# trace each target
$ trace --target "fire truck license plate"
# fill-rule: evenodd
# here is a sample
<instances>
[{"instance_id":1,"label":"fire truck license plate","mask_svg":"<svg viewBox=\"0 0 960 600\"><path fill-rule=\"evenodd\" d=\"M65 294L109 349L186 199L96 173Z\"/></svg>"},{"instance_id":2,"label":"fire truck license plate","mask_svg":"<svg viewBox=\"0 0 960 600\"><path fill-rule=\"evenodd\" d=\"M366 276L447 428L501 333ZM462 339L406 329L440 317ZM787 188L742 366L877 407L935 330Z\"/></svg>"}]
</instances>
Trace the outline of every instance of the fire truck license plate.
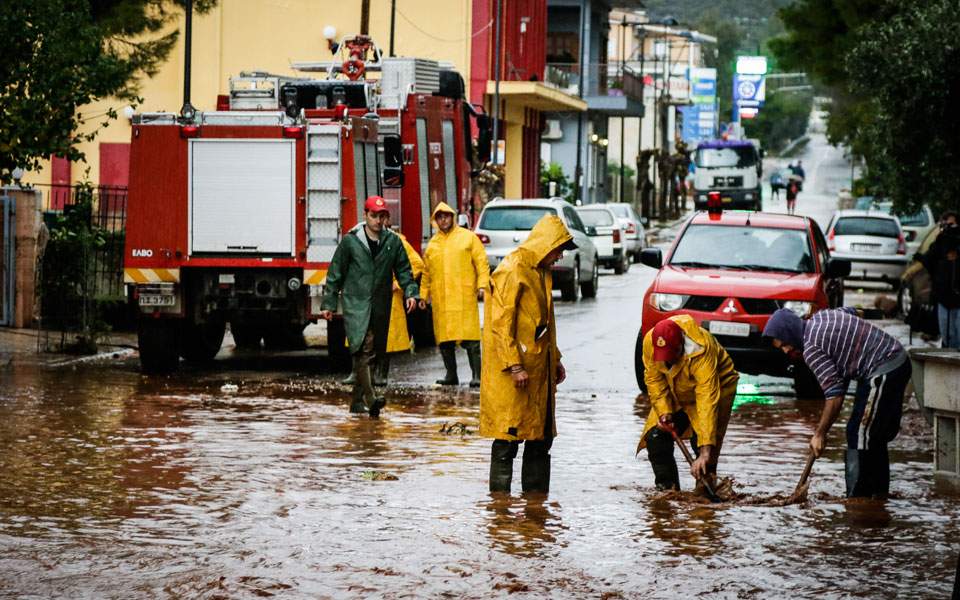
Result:
<instances>
[{"instance_id":1,"label":"fire truck license plate","mask_svg":"<svg viewBox=\"0 0 960 600\"><path fill-rule=\"evenodd\" d=\"M139 297L139 306L174 306L175 302L175 297L171 295L147 294L141 294Z\"/></svg>"},{"instance_id":2,"label":"fire truck license plate","mask_svg":"<svg viewBox=\"0 0 960 600\"><path fill-rule=\"evenodd\" d=\"M711 334L720 335L725 335L741 337L748 337L750 333L750 325L746 323L739 323L719 321L711 321L708 326L708 330Z\"/></svg>"}]
</instances>

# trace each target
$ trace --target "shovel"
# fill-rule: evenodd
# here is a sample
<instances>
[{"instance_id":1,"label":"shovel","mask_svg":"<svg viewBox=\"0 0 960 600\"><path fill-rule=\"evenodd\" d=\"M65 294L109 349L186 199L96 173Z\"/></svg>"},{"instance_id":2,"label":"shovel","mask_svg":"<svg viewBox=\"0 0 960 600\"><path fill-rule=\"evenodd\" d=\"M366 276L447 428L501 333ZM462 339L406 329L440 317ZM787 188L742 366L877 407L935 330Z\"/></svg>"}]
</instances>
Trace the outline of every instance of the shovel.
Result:
<instances>
[{"instance_id":1,"label":"shovel","mask_svg":"<svg viewBox=\"0 0 960 600\"><path fill-rule=\"evenodd\" d=\"M804 469L797 485L790 497L785 500L783 506L800 502L805 498L808 486L807 481L811 472L813 464L816 458L812 451L808 453L808 457Z\"/></svg>"},{"instance_id":2,"label":"shovel","mask_svg":"<svg viewBox=\"0 0 960 600\"><path fill-rule=\"evenodd\" d=\"M692 466L694 461L690 451L680 438L675 429L671 426L666 427L683 454L688 464ZM706 477L700 480L703 484L706 490L708 499L715 504L723 501L716 493Z\"/></svg>"}]
</instances>

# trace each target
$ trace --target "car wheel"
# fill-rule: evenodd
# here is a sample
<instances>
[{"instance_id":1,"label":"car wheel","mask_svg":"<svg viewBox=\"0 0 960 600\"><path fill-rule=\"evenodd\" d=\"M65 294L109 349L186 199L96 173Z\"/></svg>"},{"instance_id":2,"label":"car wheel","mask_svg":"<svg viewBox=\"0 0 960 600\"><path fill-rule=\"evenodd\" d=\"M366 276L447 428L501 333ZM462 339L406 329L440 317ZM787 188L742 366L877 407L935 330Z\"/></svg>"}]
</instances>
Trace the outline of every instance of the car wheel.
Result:
<instances>
[{"instance_id":1,"label":"car wheel","mask_svg":"<svg viewBox=\"0 0 960 600\"><path fill-rule=\"evenodd\" d=\"M597 294L599 281L599 268L598 261L595 258L591 279L582 283L581 288L581 293L584 298L595 298Z\"/></svg>"},{"instance_id":2,"label":"car wheel","mask_svg":"<svg viewBox=\"0 0 960 600\"><path fill-rule=\"evenodd\" d=\"M643 361L643 335L641 330L638 335L635 347L635 355L634 359L635 365L635 373L639 389L643 393L647 393L647 387L645 381L645 369Z\"/></svg>"},{"instance_id":3,"label":"car wheel","mask_svg":"<svg viewBox=\"0 0 960 600\"><path fill-rule=\"evenodd\" d=\"M629 263L628 262L625 257L623 257L615 262L613 266L614 273L617 275L622 275L625 271L625 263Z\"/></svg>"},{"instance_id":4,"label":"car wheel","mask_svg":"<svg viewBox=\"0 0 960 600\"><path fill-rule=\"evenodd\" d=\"M913 294L911 285L907 284L901 287L898 297L898 305L900 318L904 321L911 312L913 301Z\"/></svg>"},{"instance_id":5,"label":"car wheel","mask_svg":"<svg viewBox=\"0 0 960 600\"><path fill-rule=\"evenodd\" d=\"M633 264L639 264L640 262L640 257L642 249L642 244L641 246L641 250L638 250L633 253L631 258Z\"/></svg>"},{"instance_id":6,"label":"car wheel","mask_svg":"<svg viewBox=\"0 0 960 600\"><path fill-rule=\"evenodd\" d=\"M573 273L571 280L564 285L561 289L561 299L565 301L576 301L578 297L580 288L580 265L579 261L576 261L574 266Z\"/></svg>"}]
</instances>

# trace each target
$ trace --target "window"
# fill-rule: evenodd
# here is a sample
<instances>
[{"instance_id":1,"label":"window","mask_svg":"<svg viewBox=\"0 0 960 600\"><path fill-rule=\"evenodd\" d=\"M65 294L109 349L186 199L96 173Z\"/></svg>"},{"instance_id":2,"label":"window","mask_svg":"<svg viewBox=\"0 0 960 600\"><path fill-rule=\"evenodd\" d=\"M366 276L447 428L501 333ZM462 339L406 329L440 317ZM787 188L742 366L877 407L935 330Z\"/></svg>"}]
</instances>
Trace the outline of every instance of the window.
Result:
<instances>
[{"instance_id":1,"label":"window","mask_svg":"<svg viewBox=\"0 0 960 600\"><path fill-rule=\"evenodd\" d=\"M884 218L862 217L843 217L838 219L834 227L834 235L848 235L871 236L893 238L898 238L900 234L899 228L895 220Z\"/></svg>"},{"instance_id":2,"label":"window","mask_svg":"<svg viewBox=\"0 0 960 600\"><path fill-rule=\"evenodd\" d=\"M585 226L576 211L570 207L563 207L564 215L569 227L578 231L585 233Z\"/></svg>"},{"instance_id":3,"label":"window","mask_svg":"<svg viewBox=\"0 0 960 600\"><path fill-rule=\"evenodd\" d=\"M591 210L580 210L576 212L586 226L601 227L608 227L614 225L614 217L609 211L600 209L595 209Z\"/></svg>"},{"instance_id":4,"label":"window","mask_svg":"<svg viewBox=\"0 0 960 600\"><path fill-rule=\"evenodd\" d=\"M685 231L670 260L670 265L703 268L736 269L751 271L771 271L809 273L815 272L808 236L805 230L799 230L738 226L702 225L691 225Z\"/></svg>"},{"instance_id":5,"label":"window","mask_svg":"<svg viewBox=\"0 0 960 600\"><path fill-rule=\"evenodd\" d=\"M459 203L456 175L456 163L454 137L454 129L453 122L445 119L442 123L442 137L444 168L445 185L446 191L446 201L454 210L458 209Z\"/></svg>"},{"instance_id":6,"label":"window","mask_svg":"<svg viewBox=\"0 0 960 600\"><path fill-rule=\"evenodd\" d=\"M632 218L627 204L612 204L608 207L620 218Z\"/></svg>"},{"instance_id":7,"label":"window","mask_svg":"<svg viewBox=\"0 0 960 600\"><path fill-rule=\"evenodd\" d=\"M366 175L366 181L367 195L382 195L382 191L380 187L380 179L379 156L376 142L369 142L364 144Z\"/></svg>"},{"instance_id":8,"label":"window","mask_svg":"<svg viewBox=\"0 0 960 600\"><path fill-rule=\"evenodd\" d=\"M718 148L698 148L695 155L695 163L697 168L743 168L753 166L757 163L756 149L751 145L747 146L733 146Z\"/></svg>"},{"instance_id":9,"label":"window","mask_svg":"<svg viewBox=\"0 0 960 600\"><path fill-rule=\"evenodd\" d=\"M421 206L421 221L422 241L428 241L431 235L431 226L430 221L431 209L429 179L429 172L426 123L426 119L417 119L416 124L417 146L417 158L419 177L420 198Z\"/></svg>"},{"instance_id":10,"label":"window","mask_svg":"<svg viewBox=\"0 0 960 600\"><path fill-rule=\"evenodd\" d=\"M544 215L556 215L556 211L548 207L531 207L515 206L513 207L487 207L483 213L479 228L494 231L529 231Z\"/></svg>"},{"instance_id":11,"label":"window","mask_svg":"<svg viewBox=\"0 0 960 600\"><path fill-rule=\"evenodd\" d=\"M819 227L813 227L812 229L817 249L822 272L826 272L826 266L829 259L829 251L827 243Z\"/></svg>"},{"instance_id":12,"label":"window","mask_svg":"<svg viewBox=\"0 0 960 600\"><path fill-rule=\"evenodd\" d=\"M364 144L355 139L353 146L354 156L354 177L356 197L356 205L358 222L363 220L363 208L365 200L368 196L367 189L367 179L365 175L365 162L363 148Z\"/></svg>"}]
</instances>

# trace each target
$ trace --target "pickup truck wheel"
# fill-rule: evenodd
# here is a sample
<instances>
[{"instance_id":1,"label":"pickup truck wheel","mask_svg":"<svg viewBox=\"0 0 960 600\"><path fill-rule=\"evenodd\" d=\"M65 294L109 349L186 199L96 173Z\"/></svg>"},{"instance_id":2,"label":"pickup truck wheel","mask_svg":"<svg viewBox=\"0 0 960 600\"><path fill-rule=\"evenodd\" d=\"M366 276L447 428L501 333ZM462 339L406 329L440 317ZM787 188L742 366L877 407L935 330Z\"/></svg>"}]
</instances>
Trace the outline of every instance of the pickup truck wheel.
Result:
<instances>
[{"instance_id":1,"label":"pickup truck wheel","mask_svg":"<svg viewBox=\"0 0 960 600\"><path fill-rule=\"evenodd\" d=\"M179 358L178 349L179 345L180 321L172 319L156 319L142 315L138 321L138 342L141 368L142 372L149 374L164 374L173 372L178 368Z\"/></svg>"},{"instance_id":2,"label":"pickup truck wheel","mask_svg":"<svg viewBox=\"0 0 960 600\"><path fill-rule=\"evenodd\" d=\"M571 280L564 284L564 285L561 289L561 299L565 301L576 301L578 297L580 289L580 265L579 261L576 261L574 266L573 273Z\"/></svg>"},{"instance_id":3,"label":"pickup truck wheel","mask_svg":"<svg viewBox=\"0 0 960 600\"><path fill-rule=\"evenodd\" d=\"M647 393L647 387L645 381L645 369L643 361L643 335L641 330L638 335L635 347L635 354L634 358L635 366L635 373L639 389L643 393Z\"/></svg>"},{"instance_id":4,"label":"pickup truck wheel","mask_svg":"<svg viewBox=\"0 0 960 600\"><path fill-rule=\"evenodd\" d=\"M180 348L179 353L186 361L196 363L207 363L212 361L221 348L225 334L225 322L220 319L214 318L202 323L184 322L180 335Z\"/></svg>"}]
</instances>

